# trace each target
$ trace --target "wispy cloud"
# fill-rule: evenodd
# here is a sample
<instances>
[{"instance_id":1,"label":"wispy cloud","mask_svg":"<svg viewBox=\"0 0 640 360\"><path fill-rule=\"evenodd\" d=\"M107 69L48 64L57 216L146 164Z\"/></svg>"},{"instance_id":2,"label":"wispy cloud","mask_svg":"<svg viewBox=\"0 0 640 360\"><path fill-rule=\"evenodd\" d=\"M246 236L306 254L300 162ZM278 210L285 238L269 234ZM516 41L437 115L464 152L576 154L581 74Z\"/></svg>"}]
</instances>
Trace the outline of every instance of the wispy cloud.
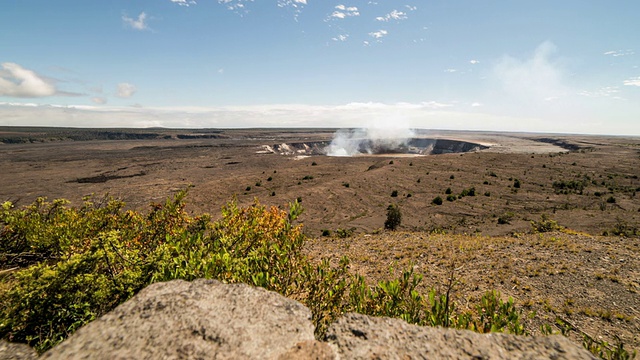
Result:
<instances>
[{"instance_id":1,"label":"wispy cloud","mask_svg":"<svg viewBox=\"0 0 640 360\"><path fill-rule=\"evenodd\" d=\"M445 69L444 72L449 73L454 73L458 71L457 69L451 68L447 68L449 69Z\"/></svg>"},{"instance_id":2,"label":"wispy cloud","mask_svg":"<svg viewBox=\"0 0 640 360\"><path fill-rule=\"evenodd\" d=\"M469 61L470 64L475 65L480 63L480 61L478 60L473 59Z\"/></svg>"},{"instance_id":3,"label":"wispy cloud","mask_svg":"<svg viewBox=\"0 0 640 360\"><path fill-rule=\"evenodd\" d=\"M561 121L528 115L509 116L487 113L487 107L476 108L467 112L459 111L451 104L433 101L419 103L397 103L361 102L333 106L290 104L216 107L146 107L142 106L116 107L102 105L79 106L40 105L29 103L0 103L0 126L50 126L105 127L140 127L205 128L209 127L232 128L241 125L245 127L340 127L359 128L381 123L400 122L410 128L435 129L515 131L533 131L640 135L636 122L614 123L582 119L576 129L576 121Z\"/></svg>"},{"instance_id":4,"label":"wispy cloud","mask_svg":"<svg viewBox=\"0 0 640 360\"><path fill-rule=\"evenodd\" d=\"M347 40L348 40L349 35L347 34L340 34L335 37L332 38L333 41L338 41L343 42Z\"/></svg>"},{"instance_id":5,"label":"wispy cloud","mask_svg":"<svg viewBox=\"0 0 640 360\"><path fill-rule=\"evenodd\" d=\"M189 7L191 5L195 5L198 3L194 0L169 0L173 3L177 4L181 6Z\"/></svg>"},{"instance_id":6,"label":"wispy cloud","mask_svg":"<svg viewBox=\"0 0 640 360\"><path fill-rule=\"evenodd\" d=\"M294 20L296 20L297 21L299 16L302 12L304 6L307 5L307 0L278 0L277 5L278 7L283 8L288 8L293 10L293 14Z\"/></svg>"},{"instance_id":7,"label":"wispy cloud","mask_svg":"<svg viewBox=\"0 0 640 360\"><path fill-rule=\"evenodd\" d=\"M619 92L619 90L617 86L609 86L607 87L603 87L594 91L590 91L584 90L580 91L578 94L586 97L590 97L594 98L601 97L616 97Z\"/></svg>"},{"instance_id":8,"label":"wispy cloud","mask_svg":"<svg viewBox=\"0 0 640 360\"><path fill-rule=\"evenodd\" d=\"M344 19L348 17L355 17L360 15L360 13L357 7L353 6L348 6L341 4L338 5L333 8L337 9L330 15L329 14L329 18L340 19Z\"/></svg>"},{"instance_id":9,"label":"wispy cloud","mask_svg":"<svg viewBox=\"0 0 640 360\"><path fill-rule=\"evenodd\" d=\"M245 3L250 3L254 1L252 0L218 0L218 3L223 5L229 10L230 10L238 12L247 12Z\"/></svg>"},{"instance_id":10,"label":"wispy cloud","mask_svg":"<svg viewBox=\"0 0 640 360\"><path fill-rule=\"evenodd\" d=\"M629 86L640 86L640 77L637 77L633 78L633 77L623 81L624 85Z\"/></svg>"},{"instance_id":11,"label":"wispy cloud","mask_svg":"<svg viewBox=\"0 0 640 360\"><path fill-rule=\"evenodd\" d=\"M101 105L107 103L107 99L104 97L100 97L96 96L91 99L93 103Z\"/></svg>"},{"instance_id":12,"label":"wispy cloud","mask_svg":"<svg viewBox=\"0 0 640 360\"><path fill-rule=\"evenodd\" d=\"M26 69L15 63L6 62L1 64L0 77L0 96L28 98L43 97L55 95L58 92L53 84L32 70Z\"/></svg>"},{"instance_id":13,"label":"wispy cloud","mask_svg":"<svg viewBox=\"0 0 640 360\"><path fill-rule=\"evenodd\" d=\"M561 97L571 92L563 82L563 74L558 63L553 62L552 57L556 50L556 46L550 42L545 42L537 47L532 57L524 60L519 59L506 55L502 59L494 68L494 74L501 83L504 89L509 95L528 99L530 101Z\"/></svg>"},{"instance_id":14,"label":"wispy cloud","mask_svg":"<svg viewBox=\"0 0 640 360\"><path fill-rule=\"evenodd\" d=\"M145 12L141 12L136 19L131 18L126 15L122 15L122 19L125 25L137 30L144 30L148 29L147 19L147 15Z\"/></svg>"},{"instance_id":15,"label":"wispy cloud","mask_svg":"<svg viewBox=\"0 0 640 360\"><path fill-rule=\"evenodd\" d=\"M388 35L388 31L382 29L374 32L370 32L369 35L374 38L376 39L380 39L387 35Z\"/></svg>"},{"instance_id":16,"label":"wispy cloud","mask_svg":"<svg viewBox=\"0 0 640 360\"><path fill-rule=\"evenodd\" d=\"M134 95L137 90L137 89L133 84L127 83L119 83L117 87L116 96L120 98L128 98Z\"/></svg>"},{"instance_id":17,"label":"wispy cloud","mask_svg":"<svg viewBox=\"0 0 640 360\"><path fill-rule=\"evenodd\" d=\"M633 55L636 53L633 50L629 49L625 50L614 50L608 51L603 53L603 55L614 56L612 57L617 57Z\"/></svg>"},{"instance_id":18,"label":"wispy cloud","mask_svg":"<svg viewBox=\"0 0 640 360\"><path fill-rule=\"evenodd\" d=\"M403 20L407 19L407 13L405 12L399 11L394 9L389 13L383 16L377 17L376 18L377 21L380 21L387 22L391 20L397 20L395 21Z\"/></svg>"}]
</instances>

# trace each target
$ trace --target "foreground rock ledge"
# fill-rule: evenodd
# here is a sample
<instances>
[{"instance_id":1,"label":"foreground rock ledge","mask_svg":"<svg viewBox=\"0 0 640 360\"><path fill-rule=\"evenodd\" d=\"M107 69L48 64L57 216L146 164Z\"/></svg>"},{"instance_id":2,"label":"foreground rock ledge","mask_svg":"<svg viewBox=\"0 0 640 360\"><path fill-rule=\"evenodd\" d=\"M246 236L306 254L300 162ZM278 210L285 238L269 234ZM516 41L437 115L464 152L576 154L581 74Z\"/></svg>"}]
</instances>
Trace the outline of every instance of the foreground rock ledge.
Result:
<instances>
[{"instance_id":1,"label":"foreground rock ledge","mask_svg":"<svg viewBox=\"0 0 640 360\"><path fill-rule=\"evenodd\" d=\"M314 340L310 311L300 303L283 297L276 293L242 284L226 285L214 280L197 280L190 282L177 280L150 285L133 298L99 319L82 328L67 340L43 355L47 359L338 359L595 359L590 353L561 336L539 337L523 337L500 334L483 335L467 331L416 326L397 319L377 318L356 314L347 314L331 326L323 343Z\"/></svg>"}]
</instances>

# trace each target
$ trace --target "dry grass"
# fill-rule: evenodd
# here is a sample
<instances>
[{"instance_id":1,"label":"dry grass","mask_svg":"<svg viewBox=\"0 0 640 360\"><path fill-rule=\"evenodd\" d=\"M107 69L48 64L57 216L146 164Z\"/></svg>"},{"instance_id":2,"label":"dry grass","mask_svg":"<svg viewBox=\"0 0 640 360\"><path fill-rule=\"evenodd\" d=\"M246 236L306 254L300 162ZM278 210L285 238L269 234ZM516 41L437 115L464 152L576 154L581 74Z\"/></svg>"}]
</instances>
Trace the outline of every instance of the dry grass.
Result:
<instances>
[{"instance_id":1,"label":"dry grass","mask_svg":"<svg viewBox=\"0 0 640 360\"><path fill-rule=\"evenodd\" d=\"M637 293L637 282L640 266L640 259L627 248L635 248L639 239L593 236L564 231L559 232L499 237L466 235L430 234L419 232L381 232L377 234L360 234L350 238L316 238L307 245L307 252L313 258L328 256L335 261L346 254L351 260L351 270L364 276L372 282L388 277L390 269L400 270L411 267L425 278L425 286L444 287L453 266L456 279L455 296L461 308L471 308L485 291L495 289L500 291L504 297L512 296L527 315L535 311L536 317L527 320L529 333L538 334L542 323L553 323L558 315L569 321L580 330L612 342L617 335L631 348L640 349L639 321L640 299Z\"/></svg>"}]
</instances>

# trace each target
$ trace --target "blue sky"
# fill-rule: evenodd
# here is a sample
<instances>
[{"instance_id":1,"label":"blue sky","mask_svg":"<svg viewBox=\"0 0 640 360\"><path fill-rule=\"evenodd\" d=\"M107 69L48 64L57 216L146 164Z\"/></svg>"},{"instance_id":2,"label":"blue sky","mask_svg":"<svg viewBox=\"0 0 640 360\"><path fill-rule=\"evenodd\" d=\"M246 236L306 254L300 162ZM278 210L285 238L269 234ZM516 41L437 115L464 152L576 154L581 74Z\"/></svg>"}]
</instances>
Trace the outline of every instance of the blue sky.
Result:
<instances>
[{"instance_id":1,"label":"blue sky","mask_svg":"<svg viewBox=\"0 0 640 360\"><path fill-rule=\"evenodd\" d=\"M640 135L640 1L535 1L299 0L124 0L94 1L6 0L0 11L0 125L31 125L105 127L372 127L410 127L432 129L488 130Z\"/></svg>"}]
</instances>

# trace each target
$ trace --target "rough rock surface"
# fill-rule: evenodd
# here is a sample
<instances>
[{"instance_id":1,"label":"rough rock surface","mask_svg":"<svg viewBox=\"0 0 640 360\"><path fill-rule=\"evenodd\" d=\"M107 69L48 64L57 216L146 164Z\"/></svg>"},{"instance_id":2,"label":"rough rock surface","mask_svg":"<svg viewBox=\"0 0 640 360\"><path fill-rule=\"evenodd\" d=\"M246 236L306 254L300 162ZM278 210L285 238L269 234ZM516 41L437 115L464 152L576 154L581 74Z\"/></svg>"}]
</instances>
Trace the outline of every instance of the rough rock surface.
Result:
<instances>
[{"instance_id":1,"label":"rough rock surface","mask_svg":"<svg viewBox=\"0 0 640 360\"><path fill-rule=\"evenodd\" d=\"M313 328L310 311L301 304L272 292L242 284L225 285L215 280L197 280L190 282L176 280L170 282L153 284L144 289L137 295L108 314L78 330L73 336L43 355L44 359L204 359L208 358L225 359L261 359L276 358L301 342L314 339Z\"/></svg>"},{"instance_id":2,"label":"rough rock surface","mask_svg":"<svg viewBox=\"0 0 640 360\"><path fill-rule=\"evenodd\" d=\"M390 359L595 359L590 353L561 336L531 337L496 334L484 335L467 331L415 326L398 319L378 318L357 314L346 314L329 328L324 343L314 340L310 311L301 304L272 292L242 284L227 285L211 280L197 280L190 282L176 280L151 285L130 300L94 322L82 328L67 340L43 355L44 359L268 359L291 360ZM2 357L2 348L6 343L0 342L0 359L31 359L28 357Z\"/></svg>"},{"instance_id":3,"label":"rough rock surface","mask_svg":"<svg viewBox=\"0 0 640 360\"><path fill-rule=\"evenodd\" d=\"M590 353L574 344L562 336L532 337L501 334L480 334L468 331L410 325L403 320L388 318L378 318L355 314L347 314L329 327L326 339L336 351L341 359L537 359L596 359Z\"/></svg>"},{"instance_id":4,"label":"rough rock surface","mask_svg":"<svg viewBox=\"0 0 640 360\"><path fill-rule=\"evenodd\" d=\"M34 360L38 358L36 353L34 349L25 344L15 343L11 343L0 339L0 360Z\"/></svg>"}]
</instances>

